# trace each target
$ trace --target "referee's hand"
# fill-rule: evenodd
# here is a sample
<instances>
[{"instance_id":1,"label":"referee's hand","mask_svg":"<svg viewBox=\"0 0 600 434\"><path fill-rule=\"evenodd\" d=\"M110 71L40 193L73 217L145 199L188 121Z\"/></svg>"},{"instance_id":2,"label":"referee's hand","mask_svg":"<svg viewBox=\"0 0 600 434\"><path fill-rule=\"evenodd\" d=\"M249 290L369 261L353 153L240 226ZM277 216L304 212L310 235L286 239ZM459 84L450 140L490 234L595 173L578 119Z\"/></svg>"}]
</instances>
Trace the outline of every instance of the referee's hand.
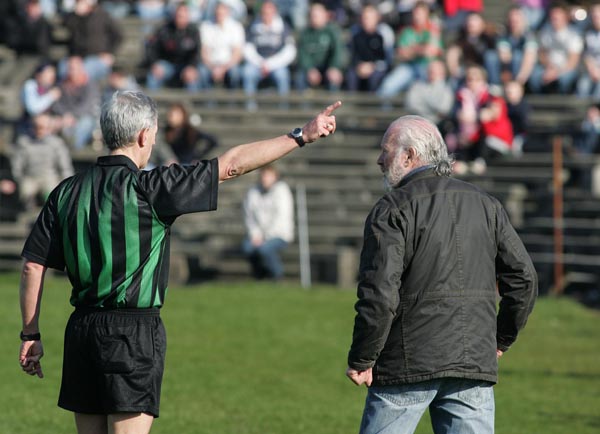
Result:
<instances>
[{"instance_id":1,"label":"referee's hand","mask_svg":"<svg viewBox=\"0 0 600 434\"><path fill-rule=\"evenodd\" d=\"M19 362L24 372L30 375L36 375L40 378L44 377L40 361L44 354L43 349L42 341L23 341L21 344L19 358Z\"/></svg>"},{"instance_id":2,"label":"referee's hand","mask_svg":"<svg viewBox=\"0 0 600 434\"><path fill-rule=\"evenodd\" d=\"M325 137L335 132L337 126L335 115L332 113L342 105L341 101L337 101L324 109L313 119L306 124L303 128L303 138L306 143L312 143L321 137Z\"/></svg>"}]
</instances>

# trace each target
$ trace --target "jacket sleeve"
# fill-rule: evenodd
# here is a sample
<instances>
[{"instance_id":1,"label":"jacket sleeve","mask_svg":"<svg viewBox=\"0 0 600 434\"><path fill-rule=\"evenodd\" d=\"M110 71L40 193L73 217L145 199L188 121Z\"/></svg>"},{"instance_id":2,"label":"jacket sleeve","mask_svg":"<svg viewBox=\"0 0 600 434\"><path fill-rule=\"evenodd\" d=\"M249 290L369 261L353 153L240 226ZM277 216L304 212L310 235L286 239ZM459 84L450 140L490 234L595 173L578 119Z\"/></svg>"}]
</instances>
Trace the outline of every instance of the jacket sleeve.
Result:
<instances>
[{"instance_id":1,"label":"jacket sleeve","mask_svg":"<svg viewBox=\"0 0 600 434\"><path fill-rule=\"evenodd\" d=\"M503 351L507 351L511 344L516 340L518 332L525 326L527 319L533 308L538 291L537 275L530 257L516 232L512 226L504 209L498 204L497 221L497 230L498 250L496 258L496 269L499 293L501 298L497 321L497 348Z\"/></svg>"},{"instance_id":2,"label":"jacket sleeve","mask_svg":"<svg viewBox=\"0 0 600 434\"><path fill-rule=\"evenodd\" d=\"M357 313L355 320L352 345L348 357L348 364L351 368L362 371L372 367L383 349L399 304L400 298L401 277L403 272L405 251L405 229L401 219L393 211L385 201L380 201L371 212L365 224L364 243L361 254L359 279L357 295L358 300L354 307Z\"/></svg>"}]
</instances>

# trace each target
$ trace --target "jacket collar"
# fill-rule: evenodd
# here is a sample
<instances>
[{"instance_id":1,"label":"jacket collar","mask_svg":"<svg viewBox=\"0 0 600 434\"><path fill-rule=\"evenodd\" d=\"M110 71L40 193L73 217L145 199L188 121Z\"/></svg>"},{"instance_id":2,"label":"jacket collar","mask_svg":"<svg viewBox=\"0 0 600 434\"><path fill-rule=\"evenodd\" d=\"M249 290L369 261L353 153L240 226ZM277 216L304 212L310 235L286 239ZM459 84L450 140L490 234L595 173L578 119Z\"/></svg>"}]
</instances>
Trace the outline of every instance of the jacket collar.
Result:
<instances>
[{"instance_id":1,"label":"jacket collar","mask_svg":"<svg viewBox=\"0 0 600 434\"><path fill-rule=\"evenodd\" d=\"M413 170L404 177L402 179L395 188L399 188L402 187L408 183L418 179L434 176L437 176L434 171L434 165L428 165L422 166L417 168Z\"/></svg>"},{"instance_id":2,"label":"jacket collar","mask_svg":"<svg viewBox=\"0 0 600 434\"><path fill-rule=\"evenodd\" d=\"M96 164L100 166L125 166L134 171L139 171L139 169L133 161L129 158L123 155L110 155L98 157Z\"/></svg>"}]
</instances>

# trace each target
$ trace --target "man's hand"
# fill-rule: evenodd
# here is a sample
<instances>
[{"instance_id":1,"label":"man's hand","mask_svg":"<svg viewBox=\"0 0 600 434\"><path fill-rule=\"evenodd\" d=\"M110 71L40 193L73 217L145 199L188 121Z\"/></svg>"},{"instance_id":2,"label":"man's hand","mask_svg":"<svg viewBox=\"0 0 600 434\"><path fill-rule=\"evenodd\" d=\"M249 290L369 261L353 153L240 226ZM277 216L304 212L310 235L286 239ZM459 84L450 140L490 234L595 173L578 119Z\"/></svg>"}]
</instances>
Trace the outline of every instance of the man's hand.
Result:
<instances>
[{"instance_id":1,"label":"man's hand","mask_svg":"<svg viewBox=\"0 0 600 434\"><path fill-rule=\"evenodd\" d=\"M336 128L336 118L332 113L342 105L341 101L338 101L327 107L303 127L303 138L306 143L310 143L315 141L320 137L325 137L335 132Z\"/></svg>"},{"instance_id":2,"label":"man's hand","mask_svg":"<svg viewBox=\"0 0 600 434\"><path fill-rule=\"evenodd\" d=\"M43 374L40 360L44 355L42 343L41 341L25 341L21 343L19 358L19 362L24 372L30 375L36 375L40 378L43 378Z\"/></svg>"},{"instance_id":3,"label":"man's hand","mask_svg":"<svg viewBox=\"0 0 600 434\"><path fill-rule=\"evenodd\" d=\"M348 367L346 371L346 375L352 382L358 386L364 384L368 387L370 387L372 383L372 367L364 371L358 371Z\"/></svg>"},{"instance_id":4,"label":"man's hand","mask_svg":"<svg viewBox=\"0 0 600 434\"><path fill-rule=\"evenodd\" d=\"M503 355L503 351L498 349L497 348L496 354L497 352L497 359L498 359Z\"/></svg>"}]
</instances>

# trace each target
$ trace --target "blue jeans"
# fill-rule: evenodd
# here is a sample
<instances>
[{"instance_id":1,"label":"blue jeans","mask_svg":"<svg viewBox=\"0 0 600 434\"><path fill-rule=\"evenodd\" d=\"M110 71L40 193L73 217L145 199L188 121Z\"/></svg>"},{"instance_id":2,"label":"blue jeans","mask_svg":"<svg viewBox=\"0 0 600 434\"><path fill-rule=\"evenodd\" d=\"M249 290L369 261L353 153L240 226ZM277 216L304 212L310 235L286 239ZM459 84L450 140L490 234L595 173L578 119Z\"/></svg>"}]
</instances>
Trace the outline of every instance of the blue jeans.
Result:
<instances>
[{"instance_id":1,"label":"blue jeans","mask_svg":"<svg viewBox=\"0 0 600 434\"><path fill-rule=\"evenodd\" d=\"M434 434L494 434L494 413L495 409L493 388L491 383L483 381L454 378L442 378L406 385L373 387L369 388L359 434L410 434L414 432L425 410L429 408Z\"/></svg>"},{"instance_id":2,"label":"blue jeans","mask_svg":"<svg viewBox=\"0 0 600 434\"><path fill-rule=\"evenodd\" d=\"M378 96L385 98L390 98L395 96L406 89L417 80L425 81L427 77L427 64L423 63L422 64L410 63L407 62L396 67L384 78L378 90Z\"/></svg>"},{"instance_id":3,"label":"blue jeans","mask_svg":"<svg viewBox=\"0 0 600 434\"><path fill-rule=\"evenodd\" d=\"M556 82L545 84L542 81L545 68L539 64L533 70L528 83L530 90L534 93L541 93L544 89L544 88L557 83L558 91L562 94L566 94L571 93L571 89L578 78L578 71L577 69L565 72L559 76Z\"/></svg>"},{"instance_id":4,"label":"blue jeans","mask_svg":"<svg viewBox=\"0 0 600 434\"><path fill-rule=\"evenodd\" d=\"M253 272L256 278L269 277L278 279L284 276L283 265L279 256L279 252L287 246L287 242L280 238L273 238L266 241L258 247L253 246L250 239L245 239L242 245L243 252L249 259L253 268Z\"/></svg>"},{"instance_id":5,"label":"blue jeans","mask_svg":"<svg viewBox=\"0 0 600 434\"><path fill-rule=\"evenodd\" d=\"M164 72L163 77L158 77L153 74L151 69L147 74L146 79L146 86L148 89L153 91L162 88L163 86L177 75L181 73L182 68L172 63L165 60L158 60L156 63L160 65ZM184 83L182 84L188 91L193 92L200 90L201 80L200 78L194 82Z\"/></svg>"},{"instance_id":6,"label":"blue jeans","mask_svg":"<svg viewBox=\"0 0 600 434\"><path fill-rule=\"evenodd\" d=\"M263 78L259 67L250 63L246 63L243 68L243 84L246 95L255 95L257 91L259 83ZM274 81L279 95L285 95L289 94L290 88L290 72L288 67L282 67L269 72L269 78Z\"/></svg>"}]
</instances>

